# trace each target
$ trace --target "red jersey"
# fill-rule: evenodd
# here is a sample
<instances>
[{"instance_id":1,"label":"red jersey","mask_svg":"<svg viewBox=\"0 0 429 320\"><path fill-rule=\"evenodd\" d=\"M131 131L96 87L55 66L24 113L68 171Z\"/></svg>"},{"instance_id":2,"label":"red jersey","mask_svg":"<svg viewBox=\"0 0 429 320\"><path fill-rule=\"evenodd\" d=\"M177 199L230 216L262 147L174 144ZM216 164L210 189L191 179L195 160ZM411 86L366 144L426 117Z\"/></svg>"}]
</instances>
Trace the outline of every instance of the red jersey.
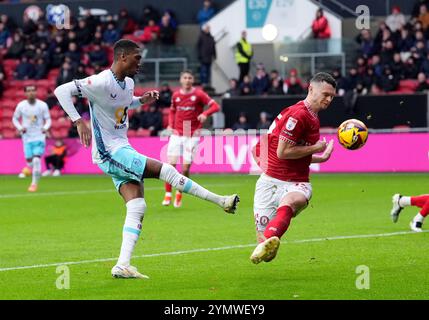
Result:
<instances>
[{"instance_id":1,"label":"red jersey","mask_svg":"<svg viewBox=\"0 0 429 320\"><path fill-rule=\"evenodd\" d=\"M194 87L189 93L184 93L181 89L173 93L169 117L169 125L175 130L175 134L182 136L184 135L189 136L202 127L202 123L196 118L201 114L208 116L220 110L219 105L203 91ZM204 106L209 105L209 109L204 112Z\"/></svg>"},{"instance_id":2,"label":"red jersey","mask_svg":"<svg viewBox=\"0 0 429 320\"><path fill-rule=\"evenodd\" d=\"M295 146L305 146L314 145L320 138L320 124L318 116L312 111L305 101L301 101L294 105L284 109L276 118L271 125L267 135L262 136L256 147L256 154L259 159L259 164L263 172L272 177L283 181L302 182L309 182L309 166L311 163L312 155L307 156L299 159L279 159L277 155L277 148L280 139L289 143Z\"/></svg>"}]
</instances>

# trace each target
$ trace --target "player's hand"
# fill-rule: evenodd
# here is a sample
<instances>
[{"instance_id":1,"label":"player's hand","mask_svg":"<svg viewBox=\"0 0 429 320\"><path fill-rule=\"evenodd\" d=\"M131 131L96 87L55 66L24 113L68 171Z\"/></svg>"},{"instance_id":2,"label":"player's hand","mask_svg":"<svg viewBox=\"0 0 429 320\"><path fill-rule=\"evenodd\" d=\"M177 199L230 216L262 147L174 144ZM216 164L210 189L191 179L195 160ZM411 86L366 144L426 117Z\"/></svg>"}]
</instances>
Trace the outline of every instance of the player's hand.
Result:
<instances>
[{"instance_id":1,"label":"player's hand","mask_svg":"<svg viewBox=\"0 0 429 320\"><path fill-rule=\"evenodd\" d=\"M20 133L21 135L26 133L27 129L26 131L26 128L22 128L20 131Z\"/></svg>"},{"instance_id":2,"label":"player's hand","mask_svg":"<svg viewBox=\"0 0 429 320\"><path fill-rule=\"evenodd\" d=\"M198 115L197 120L201 122L199 123L204 123L206 121L207 117L207 116L203 114L199 114L201 115Z\"/></svg>"},{"instance_id":3,"label":"player's hand","mask_svg":"<svg viewBox=\"0 0 429 320\"><path fill-rule=\"evenodd\" d=\"M154 102L159 99L159 91L155 90L151 90L146 92L145 92L141 98L140 96L140 103L143 104L150 104Z\"/></svg>"},{"instance_id":4,"label":"player's hand","mask_svg":"<svg viewBox=\"0 0 429 320\"><path fill-rule=\"evenodd\" d=\"M327 146L323 154L322 155L323 160L326 161L329 159L333 151L333 146L334 142L332 138L327 145Z\"/></svg>"},{"instance_id":5,"label":"player's hand","mask_svg":"<svg viewBox=\"0 0 429 320\"><path fill-rule=\"evenodd\" d=\"M316 153L323 152L325 151L327 147L327 143L325 137L323 140L319 140L314 146L316 147Z\"/></svg>"},{"instance_id":6,"label":"player's hand","mask_svg":"<svg viewBox=\"0 0 429 320\"><path fill-rule=\"evenodd\" d=\"M79 136L81 144L85 147L89 147L91 143L92 134L90 130L82 119L80 119L75 122Z\"/></svg>"}]
</instances>

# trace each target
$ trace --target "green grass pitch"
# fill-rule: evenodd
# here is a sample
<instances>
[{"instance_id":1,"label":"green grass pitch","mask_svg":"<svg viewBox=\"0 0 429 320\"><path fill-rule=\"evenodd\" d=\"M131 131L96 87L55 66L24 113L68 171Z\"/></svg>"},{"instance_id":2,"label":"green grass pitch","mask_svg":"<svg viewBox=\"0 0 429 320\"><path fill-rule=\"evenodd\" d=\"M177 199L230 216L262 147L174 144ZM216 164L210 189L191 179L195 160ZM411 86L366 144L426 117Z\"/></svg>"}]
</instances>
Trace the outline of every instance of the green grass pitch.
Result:
<instances>
[{"instance_id":1,"label":"green grass pitch","mask_svg":"<svg viewBox=\"0 0 429 320\"><path fill-rule=\"evenodd\" d=\"M346 174L341 175L312 175L313 197L309 207L294 219L282 242L277 258L271 262L254 265L249 260L255 241L252 207L256 176L230 175L192 176L196 181L217 193L228 194L237 193L242 197L237 214L229 215L210 203L185 195L183 208L162 207L163 185L159 180L148 179L145 183L145 196L148 206L144 220L142 236L138 243L132 263L142 272L150 276L149 280L113 279L109 273L120 250L122 227L125 215L125 207L107 176L65 176L57 178L42 178L38 194L26 194L29 180L0 175L0 299L211 299L270 299L427 299L429 295L429 233L409 233L408 223L417 212L417 208L408 208L403 211L397 224L390 221L391 197L393 193L413 194L428 193L429 181L426 174ZM57 289L56 280L64 273L57 273L57 264L69 262L70 289ZM369 267L369 289L357 289L357 266Z\"/></svg>"}]
</instances>

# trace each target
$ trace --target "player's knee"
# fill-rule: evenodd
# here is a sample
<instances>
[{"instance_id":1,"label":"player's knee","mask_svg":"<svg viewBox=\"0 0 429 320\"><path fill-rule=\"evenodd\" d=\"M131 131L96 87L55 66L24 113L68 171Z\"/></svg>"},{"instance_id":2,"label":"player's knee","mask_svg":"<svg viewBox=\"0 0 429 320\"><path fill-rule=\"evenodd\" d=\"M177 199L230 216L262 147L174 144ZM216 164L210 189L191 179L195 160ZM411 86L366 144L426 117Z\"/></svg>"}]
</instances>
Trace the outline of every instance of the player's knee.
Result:
<instances>
[{"instance_id":1,"label":"player's knee","mask_svg":"<svg viewBox=\"0 0 429 320\"><path fill-rule=\"evenodd\" d=\"M142 215L145 212L147 207L146 202L144 198L134 198L136 199L129 200L126 204L128 210L141 213Z\"/></svg>"}]
</instances>

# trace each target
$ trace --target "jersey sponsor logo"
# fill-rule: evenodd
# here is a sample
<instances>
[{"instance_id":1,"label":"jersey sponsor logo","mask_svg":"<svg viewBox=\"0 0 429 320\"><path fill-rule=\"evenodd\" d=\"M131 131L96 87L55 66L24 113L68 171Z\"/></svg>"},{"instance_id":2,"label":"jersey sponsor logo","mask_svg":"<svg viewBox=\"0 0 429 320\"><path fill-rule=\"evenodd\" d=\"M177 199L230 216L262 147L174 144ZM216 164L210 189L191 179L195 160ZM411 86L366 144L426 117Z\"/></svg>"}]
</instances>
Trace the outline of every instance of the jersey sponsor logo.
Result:
<instances>
[{"instance_id":1,"label":"jersey sponsor logo","mask_svg":"<svg viewBox=\"0 0 429 320\"><path fill-rule=\"evenodd\" d=\"M176 109L183 111L191 111L195 110L195 107L191 106L180 106Z\"/></svg>"},{"instance_id":2,"label":"jersey sponsor logo","mask_svg":"<svg viewBox=\"0 0 429 320\"><path fill-rule=\"evenodd\" d=\"M289 118L286 124L286 129L290 131L294 130L294 128L295 128L298 121L298 120L292 117L289 117Z\"/></svg>"},{"instance_id":3,"label":"jersey sponsor logo","mask_svg":"<svg viewBox=\"0 0 429 320\"><path fill-rule=\"evenodd\" d=\"M127 121L128 116L127 111L128 111L128 107L122 108L124 107L119 107L115 112L116 123L114 127L116 130L125 128L127 125L126 121Z\"/></svg>"}]
</instances>

